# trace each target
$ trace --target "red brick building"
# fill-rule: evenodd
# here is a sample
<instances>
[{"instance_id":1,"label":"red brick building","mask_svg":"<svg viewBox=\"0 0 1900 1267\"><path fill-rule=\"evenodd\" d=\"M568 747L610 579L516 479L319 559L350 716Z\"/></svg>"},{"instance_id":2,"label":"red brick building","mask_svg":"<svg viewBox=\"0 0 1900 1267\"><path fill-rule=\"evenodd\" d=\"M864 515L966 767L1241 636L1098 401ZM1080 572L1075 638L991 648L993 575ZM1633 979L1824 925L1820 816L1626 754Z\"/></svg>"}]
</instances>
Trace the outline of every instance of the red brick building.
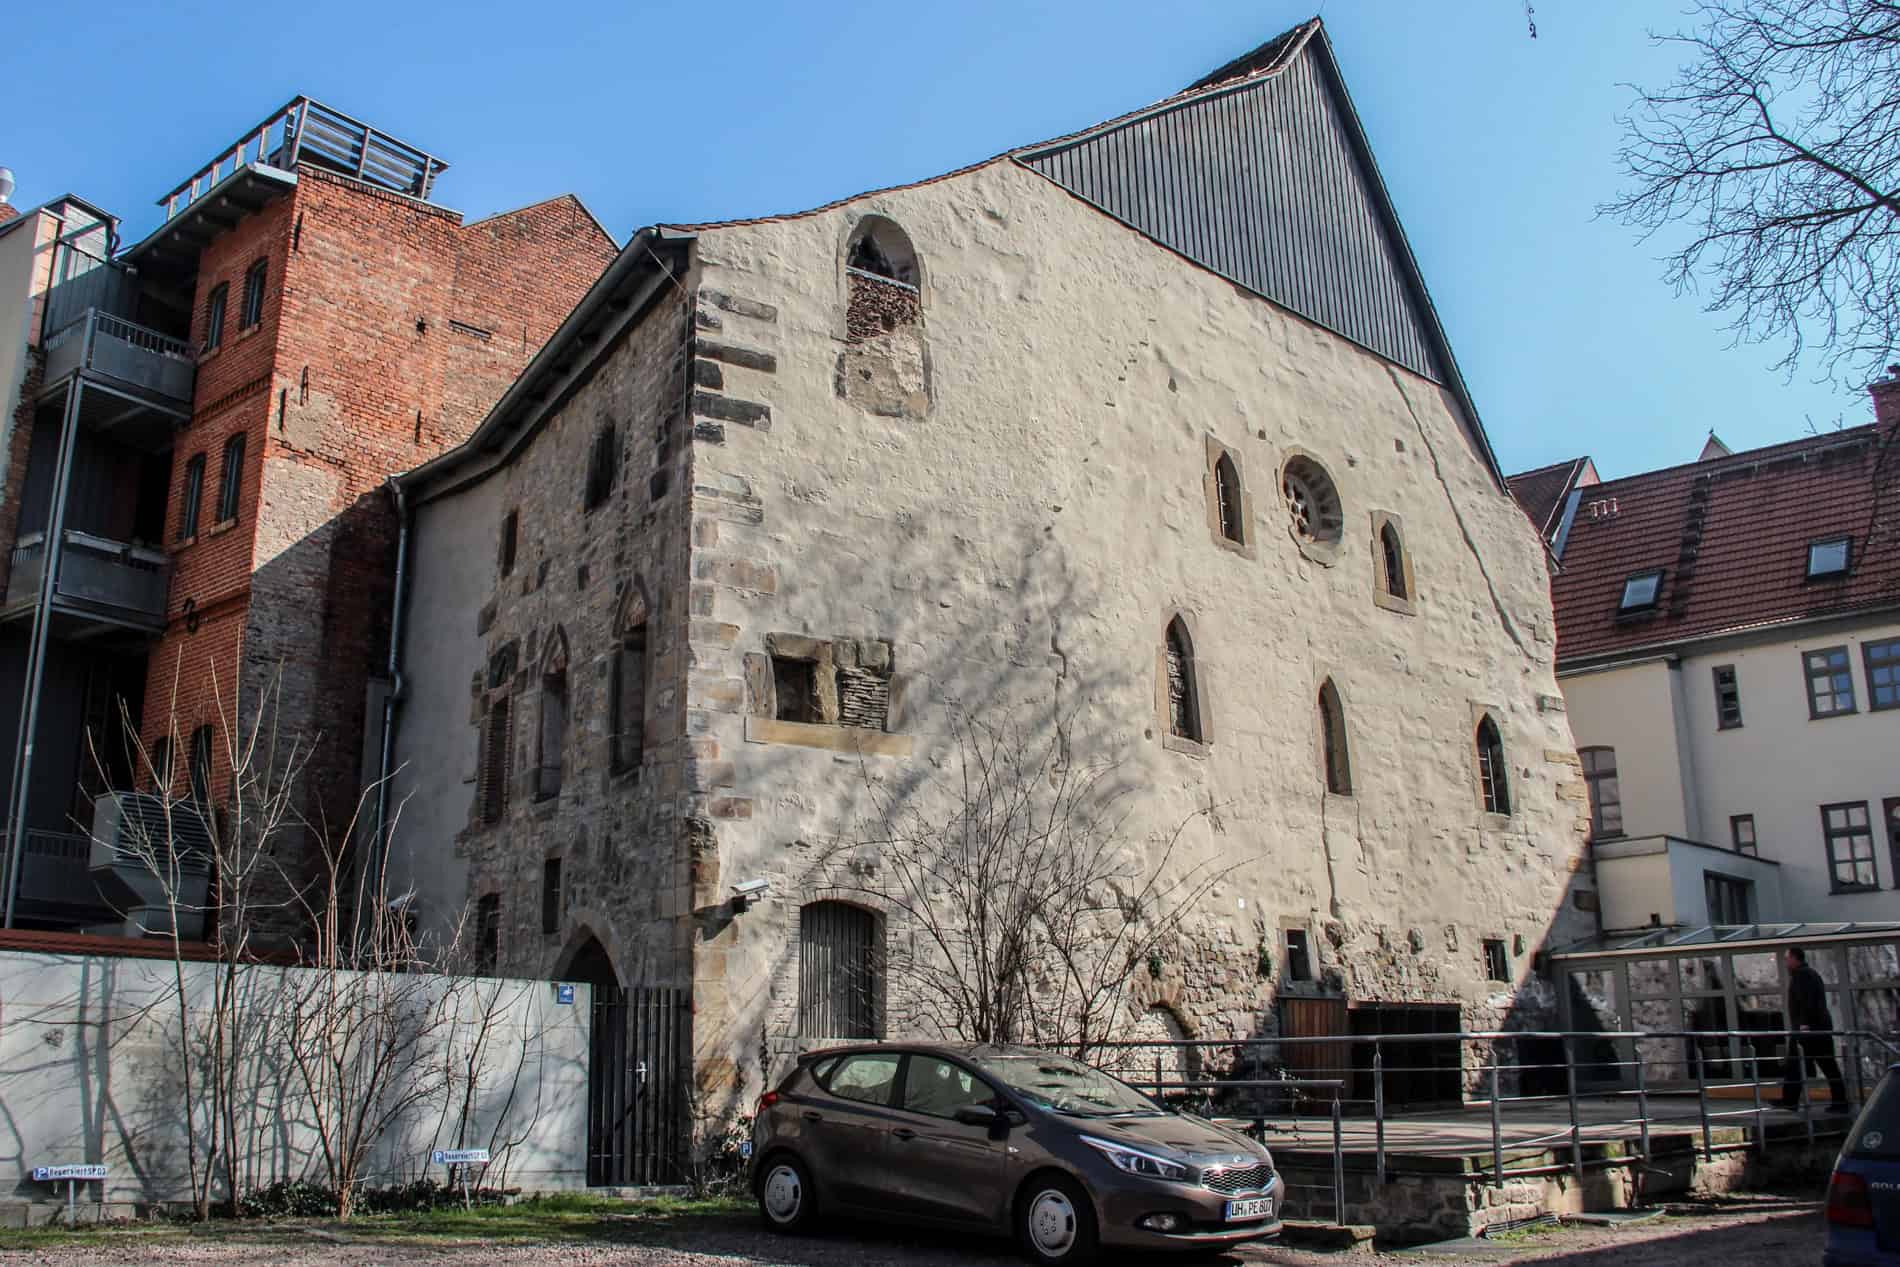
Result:
<instances>
[{"instance_id":1,"label":"red brick building","mask_svg":"<svg viewBox=\"0 0 1900 1267\"><path fill-rule=\"evenodd\" d=\"M0 741L10 780L8 839L25 842L8 884L14 925L68 926L115 922L114 902L91 883L83 845L96 795L152 781L117 738L120 700L149 750L167 756L172 788L218 802L230 785L232 734L251 728L268 693L277 736L309 744L303 811L337 828L350 817L360 790L365 750L379 736L396 526L383 482L464 439L614 255L613 239L572 195L473 222L431 200L442 160L311 100L299 97L164 199L166 223L117 255L93 239L60 242L37 353L38 380L9 439L22 491L0 510L0 548L12 563L0 615Z\"/></svg>"}]
</instances>

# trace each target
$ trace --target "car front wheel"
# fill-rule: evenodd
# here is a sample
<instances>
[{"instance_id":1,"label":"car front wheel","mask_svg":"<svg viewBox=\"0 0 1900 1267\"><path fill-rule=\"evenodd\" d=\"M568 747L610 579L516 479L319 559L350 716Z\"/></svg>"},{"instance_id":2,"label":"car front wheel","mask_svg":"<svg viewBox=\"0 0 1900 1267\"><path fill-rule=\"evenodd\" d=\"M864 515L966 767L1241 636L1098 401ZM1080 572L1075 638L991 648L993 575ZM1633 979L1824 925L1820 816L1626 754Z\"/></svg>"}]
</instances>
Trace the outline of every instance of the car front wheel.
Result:
<instances>
[{"instance_id":1,"label":"car front wheel","mask_svg":"<svg viewBox=\"0 0 1900 1267\"><path fill-rule=\"evenodd\" d=\"M1064 1176L1051 1174L1034 1178L1024 1190L1017 1207L1017 1237L1025 1255L1034 1262L1050 1267L1090 1262L1095 1258L1098 1246L1098 1231L1091 1201L1078 1184Z\"/></svg>"},{"instance_id":2,"label":"car front wheel","mask_svg":"<svg viewBox=\"0 0 1900 1267\"><path fill-rule=\"evenodd\" d=\"M815 1193L804 1163L788 1154L781 1153L769 1158L762 1172L758 1192L759 1205L764 1223L774 1231L789 1233L809 1230L815 1215Z\"/></svg>"}]
</instances>

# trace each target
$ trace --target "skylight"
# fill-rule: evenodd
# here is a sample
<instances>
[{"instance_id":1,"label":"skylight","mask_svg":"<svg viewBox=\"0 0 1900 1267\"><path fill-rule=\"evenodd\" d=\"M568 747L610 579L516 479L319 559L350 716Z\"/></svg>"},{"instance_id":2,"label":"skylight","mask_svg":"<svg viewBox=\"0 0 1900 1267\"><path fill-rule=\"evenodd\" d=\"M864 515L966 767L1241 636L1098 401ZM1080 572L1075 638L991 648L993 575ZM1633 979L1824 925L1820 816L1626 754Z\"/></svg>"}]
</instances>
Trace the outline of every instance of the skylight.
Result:
<instances>
[{"instance_id":1,"label":"skylight","mask_svg":"<svg viewBox=\"0 0 1900 1267\"><path fill-rule=\"evenodd\" d=\"M1635 574L1626 580L1619 605L1619 612L1631 612L1652 608L1656 605L1663 573L1660 568Z\"/></svg>"},{"instance_id":2,"label":"skylight","mask_svg":"<svg viewBox=\"0 0 1900 1267\"><path fill-rule=\"evenodd\" d=\"M1849 538L1844 536L1810 543L1808 547L1807 578L1817 578L1844 575L1849 568Z\"/></svg>"}]
</instances>

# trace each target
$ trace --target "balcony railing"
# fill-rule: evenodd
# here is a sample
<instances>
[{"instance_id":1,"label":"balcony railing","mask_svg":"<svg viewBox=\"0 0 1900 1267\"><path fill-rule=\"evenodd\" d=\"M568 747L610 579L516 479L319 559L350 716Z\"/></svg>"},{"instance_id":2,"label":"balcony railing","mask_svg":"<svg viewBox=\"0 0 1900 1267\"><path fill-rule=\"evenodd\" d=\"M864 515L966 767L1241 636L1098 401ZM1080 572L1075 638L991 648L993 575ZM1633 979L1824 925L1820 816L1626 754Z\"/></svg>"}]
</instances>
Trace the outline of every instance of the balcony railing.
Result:
<instances>
[{"instance_id":1,"label":"balcony railing","mask_svg":"<svg viewBox=\"0 0 1900 1267\"><path fill-rule=\"evenodd\" d=\"M99 537L75 530L67 530L56 592L59 597L110 607L142 623L162 628L165 619L169 561L163 552ZM36 598L41 584L46 560L46 539L42 532L23 535L13 551L6 597L7 605Z\"/></svg>"},{"instance_id":2,"label":"balcony railing","mask_svg":"<svg viewBox=\"0 0 1900 1267\"><path fill-rule=\"evenodd\" d=\"M84 316L45 338L45 382L52 385L75 371L92 371L189 409L195 380L195 360L189 344L93 307Z\"/></svg>"}]
</instances>

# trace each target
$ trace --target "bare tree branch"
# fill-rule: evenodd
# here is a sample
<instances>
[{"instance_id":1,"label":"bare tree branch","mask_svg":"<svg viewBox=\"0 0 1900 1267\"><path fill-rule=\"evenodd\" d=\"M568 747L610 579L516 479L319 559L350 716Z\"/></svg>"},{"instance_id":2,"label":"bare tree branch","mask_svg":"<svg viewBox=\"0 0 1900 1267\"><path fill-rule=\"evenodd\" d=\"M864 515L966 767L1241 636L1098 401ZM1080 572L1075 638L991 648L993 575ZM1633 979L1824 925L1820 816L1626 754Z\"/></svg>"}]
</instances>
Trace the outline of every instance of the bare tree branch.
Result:
<instances>
[{"instance_id":1,"label":"bare tree branch","mask_svg":"<svg viewBox=\"0 0 1900 1267\"><path fill-rule=\"evenodd\" d=\"M1690 11L1693 30L1656 38L1660 44L1681 47L1687 58L1667 88L1637 91L1618 156L1631 184L1598 210L1642 229L1646 241L1677 225L1687 228L1687 239L1665 256L1665 277L1683 293L1707 284L1706 310L1724 314L1737 341L1785 345L1777 366L1791 373L1810 354L1822 375L1859 387L1889 362L1900 345L1900 50L1900 4L1890 0L1704 0Z\"/></svg>"}]
</instances>

